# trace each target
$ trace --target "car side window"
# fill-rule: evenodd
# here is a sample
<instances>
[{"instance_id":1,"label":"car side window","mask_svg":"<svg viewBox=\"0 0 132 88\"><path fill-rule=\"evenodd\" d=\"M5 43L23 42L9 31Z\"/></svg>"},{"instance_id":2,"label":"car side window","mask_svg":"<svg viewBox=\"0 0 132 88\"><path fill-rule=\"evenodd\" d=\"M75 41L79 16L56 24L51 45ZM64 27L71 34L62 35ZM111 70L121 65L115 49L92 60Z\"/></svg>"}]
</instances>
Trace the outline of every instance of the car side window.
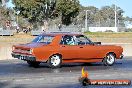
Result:
<instances>
[{"instance_id":1,"label":"car side window","mask_svg":"<svg viewBox=\"0 0 132 88\"><path fill-rule=\"evenodd\" d=\"M53 37L45 36L44 37L43 36L39 42L42 43L51 43L53 39Z\"/></svg>"},{"instance_id":2,"label":"car side window","mask_svg":"<svg viewBox=\"0 0 132 88\"><path fill-rule=\"evenodd\" d=\"M75 45L75 40L73 36L69 35L66 35L62 37L60 44L67 45Z\"/></svg>"},{"instance_id":3,"label":"car side window","mask_svg":"<svg viewBox=\"0 0 132 88\"><path fill-rule=\"evenodd\" d=\"M54 38L54 36L43 35L39 35L41 36L36 37L32 42L42 43L49 44L51 43Z\"/></svg>"},{"instance_id":4,"label":"car side window","mask_svg":"<svg viewBox=\"0 0 132 88\"><path fill-rule=\"evenodd\" d=\"M77 45L86 45L91 44L91 42L88 38L83 35L77 35L76 38Z\"/></svg>"}]
</instances>

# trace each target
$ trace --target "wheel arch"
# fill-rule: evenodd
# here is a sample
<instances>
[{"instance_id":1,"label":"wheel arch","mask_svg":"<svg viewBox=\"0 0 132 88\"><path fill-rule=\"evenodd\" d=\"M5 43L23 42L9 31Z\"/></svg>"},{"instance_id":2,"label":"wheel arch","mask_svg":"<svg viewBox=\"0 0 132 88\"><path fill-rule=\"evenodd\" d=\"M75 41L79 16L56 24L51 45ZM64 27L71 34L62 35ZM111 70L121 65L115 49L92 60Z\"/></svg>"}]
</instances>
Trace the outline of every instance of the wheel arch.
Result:
<instances>
[{"instance_id":1,"label":"wheel arch","mask_svg":"<svg viewBox=\"0 0 132 88\"><path fill-rule=\"evenodd\" d=\"M59 55L61 58L62 60L62 54L58 53L54 53L50 55L46 62L48 61L51 56L55 55Z\"/></svg>"},{"instance_id":2,"label":"wheel arch","mask_svg":"<svg viewBox=\"0 0 132 88\"><path fill-rule=\"evenodd\" d=\"M115 52L110 52L106 54L111 54L115 55L116 58L116 56Z\"/></svg>"},{"instance_id":3,"label":"wheel arch","mask_svg":"<svg viewBox=\"0 0 132 88\"><path fill-rule=\"evenodd\" d=\"M112 51L108 52L104 55L104 59L108 54L113 54L115 57L116 59L116 53Z\"/></svg>"},{"instance_id":4,"label":"wheel arch","mask_svg":"<svg viewBox=\"0 0 132 88\"><path fill-rule=\"evenodd\" d=\"M116 55L114 52L107 52L109 53L105 53L107 54L105 55L103 60L102 61L105 66L111 66L115 63ZM106 56L109 55L110 54L114 55L114 59L113 63L109 63L107 60Z\"/></svg>"}]
</instances>

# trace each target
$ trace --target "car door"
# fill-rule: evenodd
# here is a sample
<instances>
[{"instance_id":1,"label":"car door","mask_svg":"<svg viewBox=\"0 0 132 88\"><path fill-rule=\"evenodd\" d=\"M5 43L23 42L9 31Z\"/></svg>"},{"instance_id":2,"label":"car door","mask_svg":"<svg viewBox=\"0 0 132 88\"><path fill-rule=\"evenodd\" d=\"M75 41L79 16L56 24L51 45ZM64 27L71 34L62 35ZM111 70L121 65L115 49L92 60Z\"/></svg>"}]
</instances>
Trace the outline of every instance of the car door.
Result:
<instances>
[{"instance_id":1,"label":"car door","mask_svg":"<svg viewBox=\"0 0 132 88\"><path fill-rule=\"evenodd\" d=\"M74 59L78 58L78 52L77 45L75 43L74 36L70 35L65 35L64 37L63 35L60 43L60 50L59 48L61 55L62 53L63 59Z\"/></svg>"},{"instance_id":2,"label":"car door","mask_svg":"<svg viewBox=\"0 0 132 88\"><path fill-rule=\"evenodd\" d=\"M77 37L76 35L76 41L79 49L79 53L78 54L79 58L85 59L92 58L98 58L98 55L101 53L99 47L93 44L86 36L82 35L78 35Z\"/></svg>"}]
</instances>

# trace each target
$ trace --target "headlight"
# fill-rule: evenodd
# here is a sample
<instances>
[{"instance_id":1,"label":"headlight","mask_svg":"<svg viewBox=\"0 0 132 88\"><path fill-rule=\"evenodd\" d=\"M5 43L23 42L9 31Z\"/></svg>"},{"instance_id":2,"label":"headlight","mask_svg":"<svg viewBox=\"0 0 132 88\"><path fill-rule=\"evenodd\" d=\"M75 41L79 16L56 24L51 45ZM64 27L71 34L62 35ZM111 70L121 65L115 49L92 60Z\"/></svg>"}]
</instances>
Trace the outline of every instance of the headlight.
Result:
<instances>
[{"instance_id":1,"label":"headlight","mask_svg":"<svg viewBox=\"0 0 132 88\"><path fill-rule=\"evenodd\" d=\"M33 49L30 49L30 52L28 53L32 54L33 53Z\"/></svg>"}]
</instances>

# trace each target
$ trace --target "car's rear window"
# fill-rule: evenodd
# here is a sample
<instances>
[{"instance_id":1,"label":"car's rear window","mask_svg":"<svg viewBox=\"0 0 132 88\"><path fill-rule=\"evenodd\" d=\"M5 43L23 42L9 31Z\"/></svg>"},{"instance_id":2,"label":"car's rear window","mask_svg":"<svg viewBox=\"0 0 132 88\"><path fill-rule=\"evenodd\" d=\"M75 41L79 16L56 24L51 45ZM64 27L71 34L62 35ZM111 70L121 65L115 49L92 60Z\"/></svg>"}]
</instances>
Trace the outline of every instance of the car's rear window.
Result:
<instances>
[{"instance_id":1,"label":"car's rear window","mask_svg":"<svg viewBox=\"0 0 132 88\"><path fill-rule=\"evenodd\" d=\"M32 42L39 43L49 44L53 41L54 37L55 36L47 35L40 35L36 37Z\"/></svg>"}]
</instances>

